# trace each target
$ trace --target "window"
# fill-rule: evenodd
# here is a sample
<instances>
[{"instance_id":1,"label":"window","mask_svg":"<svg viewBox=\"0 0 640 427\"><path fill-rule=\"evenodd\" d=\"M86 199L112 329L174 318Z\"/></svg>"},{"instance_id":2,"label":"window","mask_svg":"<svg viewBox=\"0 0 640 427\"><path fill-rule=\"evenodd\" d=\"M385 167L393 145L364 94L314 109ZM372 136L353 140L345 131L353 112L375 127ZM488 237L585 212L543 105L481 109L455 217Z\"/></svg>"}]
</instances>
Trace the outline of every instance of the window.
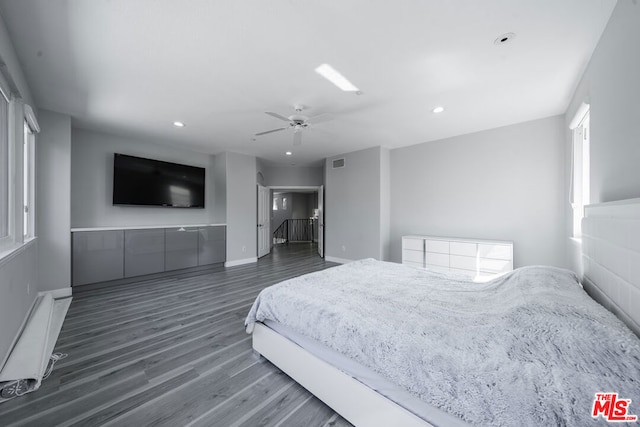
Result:
<instances>
[{"instance_id":1,"label":"window","mask_svg":"<svg viewBox=\"0 0 640 427\"><path fill-rule=\"evenodd\" d=\"M278 210L278 206L277 201L278 199L274 197L273 200L273 205L272 210L276 211Z\"/></svg>"},{"instance_id":2,"label":"window","mask_svg":"<svg viewBox=\"0 0 640 427\"><path fill-rule=\"evenodd\" d=\"M283 210L287 210L287 198L283 198L282 201L282 208Z\"/></svg>"},{"instance_id":3,"label":"window","mask_svg":"<svg viewBox=\"0 0 640 427\"><path fill-rule=\"evenodd\" d=\"M573 237L580 238L582 234L581 223L584 216L584 207L590 203L590 116L588 104L582 104L575 116L570 127L573 131L572 183L571 188L571 202L573 210Z\"/></svg>"},{"instance_id":4,"label":"window","mask_svg":"<svg viewBox=\"0 0 640 427\"><path fill-rule=\"evenodd\" d=\"M10 236L9 229L9 217L10 209L9 204L10 200L9 181L9 131L8 127L9 121L9 102L7 96L0 85L0 243L9 240Z\"/></svg>"},{"instance_id":5,"label":"window","mask_svg":"<svg viewBox=\"0 0 640 427\"><path fill-rule=\"evenodd\" d=\"M23 234L26 239L34 236L35 225L34 222L34 180L35 176L34 165L34 148L35 136L33 131L27 120L25 120L24 127L23 156L23 202L24 206L23 213Z\"/></svg>"}]
</instances>

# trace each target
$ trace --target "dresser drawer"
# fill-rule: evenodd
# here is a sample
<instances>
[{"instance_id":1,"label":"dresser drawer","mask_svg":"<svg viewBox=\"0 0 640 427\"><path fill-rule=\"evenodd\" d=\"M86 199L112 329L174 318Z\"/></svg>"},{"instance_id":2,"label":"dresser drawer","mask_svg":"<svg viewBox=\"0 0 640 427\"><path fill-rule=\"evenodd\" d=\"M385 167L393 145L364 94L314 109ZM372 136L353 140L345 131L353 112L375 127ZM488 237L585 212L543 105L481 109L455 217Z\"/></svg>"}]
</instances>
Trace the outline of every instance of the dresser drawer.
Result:
<instances>
[{"instance_id":1,"label":"dresser drawer","mask_svg":"<svg viewBox=\"0 0 640 427\"><path fill-rule=\"evenodd\" d=\"M513 266L512 261L508 260L489 259L483 258L479 258L479 271L486 273L501 273L511 271L513 270Z\"/></svg>"},{"instance_id":2,"label":"dresser drawer","mask_svg":"<svg viewBox=\"0 0 640 427\"><path fill-rule=\"evenodd\" d=\"M488 258L502 260L513 260L513 251L511 245L498 244L478 244L478 252L480 258Z\"/></svg>"},{"instance_id":3,"label":"dresser drawer","mask_svg":"<svg viewBox=\"0 0 640 427\"><path fill-rule=\"evenodd\" d=\"M463 256L457 255L450 255L450 268L469 270L474 272L477 271L477 261L476 257Z\"/></svg>"},{"instance_id":4,"label":"dresser drawer","mask_svg":"<svg viewBox=\"0 0 640 427\"><path fill-rule=\"evenodd\" d=\"M477 253L477 243L461 242L450 242L450 253L453 255L459 255L466 256L475 257Z\"/></svg>"},{"instance_id":5,"label":"dresser drawer","mask_svg":"<svg viewBox=\"0 0 640 427\"><path fill-rule=\"evenodd\" d=\"M449 267L449 254L436 253L426 252L425 255L425 263L434 266Z\"/></svg>"},{"instance_id":6,"label":"dresser drawer","mask_svg":"<svg viewBox=\"0 0 640 427\"><path fill-rule=\"evenodd\" d=\"M450 249L449 245L449 241L435 240L425 240L425 247L427 252L446 254L449 254Z\"/></svg>"},{"instance_id":7,"label":"dresser drawer","mask_svg":"<svg viewBox=\"0 0 640 427\"><path fill-rule=\"evenodd\" d=\"M403 260L402 264L410 267L415 268L423 269L424 267L422 263L419 263L408 261Z\"/></svg>"},{"instance_id":8,"label":"dresser drawer","mask_svg":"<svg viewBox=\"0 0 640 427\"><path fill-rule=\"evenodd\" d=\"M427 264L425 267L426 270L429 270L442 273L447 273L450 271L449 267L438 266L436 265L431 265Z\"/></svg>"},{"instance_id":9,"label":"dresser drawer","mask_svg":"<svg viewBox=\"0 0 640 427\"><path fill-rule=\"evenodd\" d=\"M403 249L402 256L403 263L406 261L411 262L418 263L422 264L424 261L424 253L421 251Z\"/></svg>"},{"instance_id":10,"label":"dresser drawer","mask_svg":"<svg viewBox=\"0 0 640 427\"><path fill-rule=\"evenodd\" d=\"M425 250L424 249L424 240L419 238L417 238L403 237L402 242L402 248L405 249L421 251Z\"/></svg>"}]
</instances>

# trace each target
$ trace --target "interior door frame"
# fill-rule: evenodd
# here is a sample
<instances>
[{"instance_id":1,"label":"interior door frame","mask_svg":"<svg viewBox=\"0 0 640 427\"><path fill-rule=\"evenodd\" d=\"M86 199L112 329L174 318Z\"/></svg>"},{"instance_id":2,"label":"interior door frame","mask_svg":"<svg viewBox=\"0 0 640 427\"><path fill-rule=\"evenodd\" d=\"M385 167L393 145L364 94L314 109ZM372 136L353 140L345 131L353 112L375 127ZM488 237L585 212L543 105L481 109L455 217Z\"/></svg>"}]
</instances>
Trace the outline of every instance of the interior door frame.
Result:
<instances>
[{"instance_id":1,"label":"interior door frame","mask_svg":"<svg viewBox=\"0 0 640 427\"><path fill-rule=\"evenodd\" d=\"M270 194L272 194L272 191L301 190L311 190L315 192L319 195L320 191L324 191L324 185L314 186L298 186L286 185L284 186L266 186L270 190ZM324 243L325 239L323 234L322 238L318 237L318 245L319 245L318 251L321 257L324 258ZM323 232L324 228L324 219L322 219L322 224L318 224L319 228L318 233ZM323 208L324 211L324 205ZM322 248L320 246L321 244Z\"/></svg>"},{"instance_id":2,"label":"interior door frame","mask_svg":"<svg viewBox=\"0 0 640 427\"><path fill-rule=\"evenodd\" d=\"M271 222L270 207L271 192L269 187L258 184L257 185L257 256L260 258L270 253L271 249L271 232L270 228ZM263 200L262 190L265 192L266 200ZM265 217L261 218L263 212Z\"/></svg>"}]
</instances>

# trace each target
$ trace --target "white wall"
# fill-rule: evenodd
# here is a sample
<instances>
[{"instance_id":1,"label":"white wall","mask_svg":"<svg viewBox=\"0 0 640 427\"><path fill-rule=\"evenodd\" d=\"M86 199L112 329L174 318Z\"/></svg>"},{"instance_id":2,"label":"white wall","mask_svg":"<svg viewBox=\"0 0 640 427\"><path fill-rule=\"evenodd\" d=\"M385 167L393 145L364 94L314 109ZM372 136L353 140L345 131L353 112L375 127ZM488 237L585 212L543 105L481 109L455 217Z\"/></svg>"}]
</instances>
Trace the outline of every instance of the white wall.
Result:
<instances>
[{"instance_id":1,"label":"white wall","mask_svg":"<svg viewBox=\"0 0 640 427\"><path fill-rule=\"evenodd\" d=\"M257 256L257 209L256 158L252 156L228 152L226 152L226 195L227 211L226 215L227 221L227 262L242 260L254 260Z\"/></svg>"},{"instance_id":2,"label":"white wall","mask_svg":"<svg viewBox=\"0 0 640 427\"><path fill-rule=\"evenodd\" d=\"M7 71L14 83L20 94L21 98L35 110L35 105L29 88L19 61L18 62L17 56L7 30L3 17L0 15L0 60L6 67Z\"/></svg>"},{"instance_id":3,"label":"white wall","mask_svg":"<svg viewBox=\"0 0 640 427\"><path fill-rule=\"evenodd\" d=\"M636 1L620 0L617 4L578 87L567 112L567 126L581 102L586 98L590 99L591 111L590 127L591 131L591 202L595 203L640 197L640 149L638 123L640 116L640 5Z\"/></svg>"},{"instance_id":4,"label":"white wall","mask_svg":"<svg viewBox=\"0 0 640 427\"><path fill-rule=\"evenodd\" d=\"M326 160L324 209L325 229L325 256L348 260L353 260L371 257L382 260L381 217L381 160L382 156L380 147L376 147L329 158ZM344 168L332 169L332 161L338 158L345 158L346 164Z\"/></svg>"},{"instance_id":5,"label":"white wall","mask_svg":"<svg viewBox=\"0 0 640 427\"><path fill-rule=\"evenodd\" d=\"M40 290L51 290L71 287L71 242L70 237L71 219L71 121L69 116L40 109L39 123L41 130L36 143L36 228L39 252L38 263L38 281Z\"/></svg>"},{"instance_id":6,"label":"white wall","mask_svg":"<svg viewBox=\"0 0 640 427\"><path fill-rule=\"evenodd\" d=\"M290 167L286 166L278 167L266 167L262 166L262 172L265 178L265 186L319 186L324 184L323 167Z\"/></svg>"},{"instance_id":7,"label":"white wall","mask_svg":"<svg viewBox=\"0 0 640 427\"><path fill-rule=\"evenodd\" d=\"M638 126L640 115L640 6L637 1L619 0L614 10L572 99L565 118L566 139L565 146L568 160L571 150L571 136L568 126L578 107L583 101L588 100L590 104L590 171L590 193L591 203L595 203L640 197L640 140ZM580 245L576 242L568 239L572 224L571 211L568 196L565 200L566 212L568 258L572 261L571 266L575 271L580 272ZM567 159L566 168L567 172L565 186L568 190L570 165Z\"/></svg>"},{"instance_id":8,"label":"white wall","mask_svg":"<svg viewBox=\"0 0 640 427\"><path fill-rule=\"evenodd\" d=\"M74 128L72 133L71 156L71 224L72 228L110 226L207 224L210 220L213 202L209 186L213 185L213 174L209 156L184 149L173 148L167 146ZM206 168L206 182L205 209L195 209L152 207L112 206L113 173L113 156L115 152L136 156Z\"/></svg>"},{"instance_id":9,"label":"white wall","mask_svg":"<svg viewBox=\"0 0 640 427\"><path fill-rule=\"evenodd\" d=\"M531 264L565 265L563 214L566 191L564 184L564 118L559 116L403 148L391 150L391 260L401 262L401 235L413 234L505 240L514 241L514 263L516 267Z\"/></svg>"}]
</instances>

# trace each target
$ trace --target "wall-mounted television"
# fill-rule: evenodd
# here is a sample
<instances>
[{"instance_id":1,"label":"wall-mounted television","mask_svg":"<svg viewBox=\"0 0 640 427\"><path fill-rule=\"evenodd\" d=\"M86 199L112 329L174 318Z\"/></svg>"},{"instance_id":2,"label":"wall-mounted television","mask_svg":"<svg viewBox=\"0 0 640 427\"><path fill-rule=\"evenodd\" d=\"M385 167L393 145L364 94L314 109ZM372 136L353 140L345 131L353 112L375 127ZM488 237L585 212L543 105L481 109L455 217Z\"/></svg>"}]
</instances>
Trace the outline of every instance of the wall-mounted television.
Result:
<instances>
[{"instance_id":1,"label":"wall-mounted television","mask_svg":"<svg viewBox=\"0 0 640 427\"><path fill-rule=\"evenodd\" d=\"M204 208L205 194L205 168L173 163L115 153L114 158L113 191L113 205L122 205L153 206L191 208Z\"/></svg>"}]
</instances>

